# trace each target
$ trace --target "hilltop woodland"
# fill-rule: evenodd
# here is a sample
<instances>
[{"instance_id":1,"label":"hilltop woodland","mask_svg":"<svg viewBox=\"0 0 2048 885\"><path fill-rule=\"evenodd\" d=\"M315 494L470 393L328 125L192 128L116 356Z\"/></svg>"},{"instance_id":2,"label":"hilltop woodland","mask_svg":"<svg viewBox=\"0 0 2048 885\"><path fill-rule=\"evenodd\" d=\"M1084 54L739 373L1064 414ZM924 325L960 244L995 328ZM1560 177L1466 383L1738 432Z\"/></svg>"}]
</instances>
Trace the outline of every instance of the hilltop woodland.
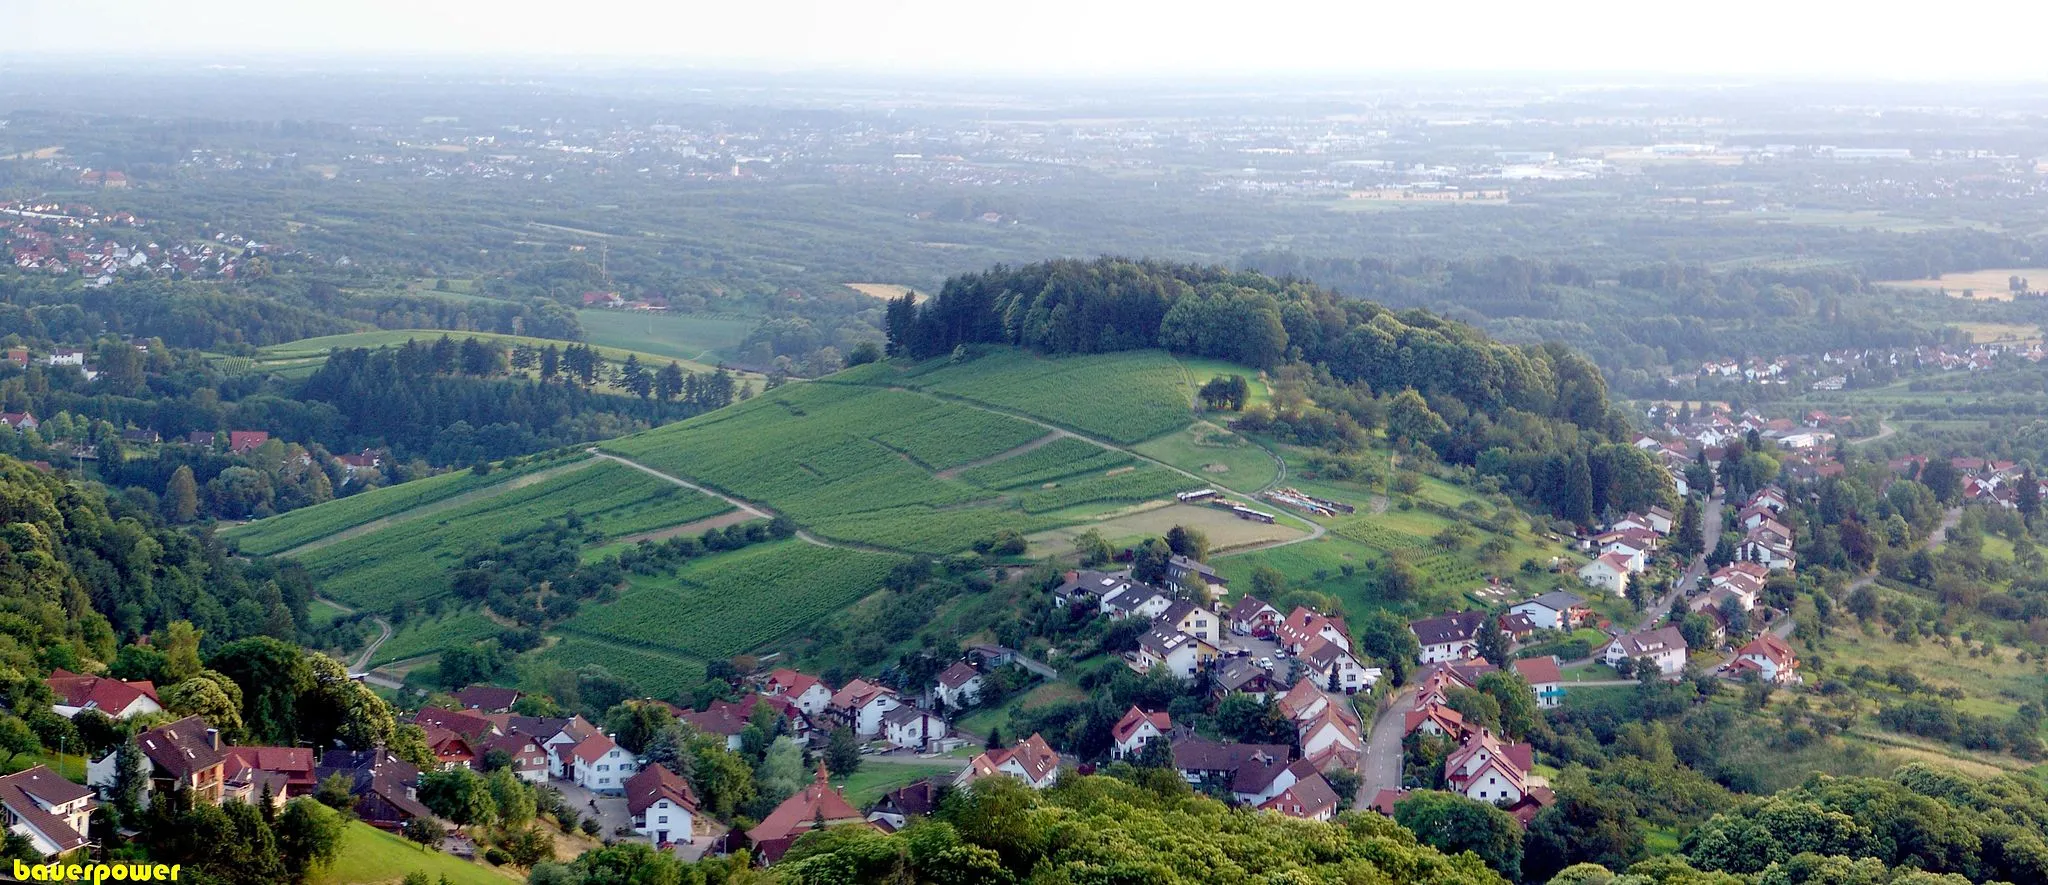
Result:
<instances>
[{"instance_id":1,"label":"hilltop woodland","mask_svg":"<svg viewBox=\"0 0 2048 885\"><path fill-rule=\"evenodd\" d=\"M1514 346L1500 343L1467 326L1418 309L1398 312L1303 283L1213 267L1103 259L1050 262L954 277L928 302L899 297L887 309L888 353L923 360L977 345L1008 344L1055 354L1162 348L1181 354L1228 360L1298 381L1303 395L1243 409L1234 427L1344 454L1361 449L1377 430L1406 451L1477 469L1555 516L1583 526L1606 514L1670 502L1669 482L1650 456L1622 442L1628 423L1610 404L1602 375L1588 360L1560 345ZM1241 405L1241 399L1224 397L1214 402Z\"/></svg>"}]
</instances>

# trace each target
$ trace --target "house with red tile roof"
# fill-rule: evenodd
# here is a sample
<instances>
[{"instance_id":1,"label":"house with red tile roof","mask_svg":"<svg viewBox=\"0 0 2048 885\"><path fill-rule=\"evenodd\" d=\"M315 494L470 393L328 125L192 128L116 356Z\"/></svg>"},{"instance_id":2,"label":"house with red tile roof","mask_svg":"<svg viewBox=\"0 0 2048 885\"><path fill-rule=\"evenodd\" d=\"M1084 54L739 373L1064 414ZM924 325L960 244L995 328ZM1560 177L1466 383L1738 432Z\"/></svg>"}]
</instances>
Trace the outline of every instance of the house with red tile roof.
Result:
<instances>
[{"instance_id":1,"label":"house with red tile roof","mask_svg":"<svg viewBox=\"0 0 2048 885\"><path fill-rule=\"evenodd\" d=\"M444 728L430 727L425 730L425 741L435 757L440 770L476 769L480 754L470 740L460 733Z\"/></svg>"},{"instance_id":2,"label":"house with red tile roof","mask_svg":"<svg viewBox=\"0 0 2048 885\"><path fill-rule=\"evenodd\" d=\"M423 707L415 714L414 723L430 731L439 728L459 734L470 741L472 748L487 737L499 732L497 726L486 716L470 710L451 710L435 707Z\"/></svg>"},{"instance_id":3,"label":"house with red tile roof","mask_svg":"<svg viewBox=\"0 0 2048 885\"><path fill-rule=\"evenodd\" d=\"M1557 707L1561 702L1566 692L1560 664L1555 655L1514 660L1511 668L1528 683L1536 697L1539 708Z\"/></svg>"},{"instance_id":4,"label":"house with red tile roof","mask_svg":"<svg viewBox=\"0 0 2048 885\"><path fill-rule=\"evenodd\" d=\"M643 767L627 780L624 788L634 831L646 837L657 848L690 841L694 834L694 819L699 809L698 801L689 782L661 765L651 764Z\"/></svg>"},{"instance_id":5,"label":"house with red tile roof","mask_svg":"<svg viewBox=\"0 0 2048 885\"><path fill-rule=\"evenodd\" d=\"M1730 668L1737 675L1754 671L1763 682L1773 684L1795 684L1802 680L1798 673L1799 662L1793 648L1783 639L1766 630L1741 648Z\"/></svg>"},{"instance_id":6,"label":"house with red tile roof","mask_svg":"<svg viewBox=\"0 0 2048 885\"><path fill-rule=\"evenodd\" d=\"M762 864L769 865L778 861L794 842L803 835L816 829L821 821L825 827L844 826L874 826L836 790L828 783L826 769L821 760L813 782L780 804L756 826L745 834L746 841L752 846L756 857Z\"/></svg>"},{"instance_id":7,"label":"house with red tile roof","mask_svg":"<svg viewBox=\"0 0 2048 885\"><path fill-rule=\"evenodd\" d=\"M519 779L532 783L541 783L547 780L549 769L547 751L538 740L529 735L521 734L506 734L486 738L479 748L486 758L493 752L502 752L511 759L510 768Z\"/></svg>"},{"instance_id":8,"label":"house with red tile roof","mask_svg":"<svg viewBox=\"0 0 2048 885\"><path fill-rule=\"evenodd\" d=\"M827 709L834 695L833 690L816 677L786 668L779 668L771 672L766 683L768 694L788 698L805 716L817 716Z\"/></svg>"},{"instance_id":9,"label":"house with red tile roof","mask_svg":"<svg viewBox=\"0 0 2048 885\"><path fill-rule=\"evenodd\" d=\"M229 445L230 451L237 454L245 454L266 443L271 436L265 431L229 431Z\"/></svg>"},{"instance_id":10,"label":"house with red tile roof","mask_svg":"<svg viewBox=\"0 0 2048 885\"><path fill-rule=\"evenodd\" d=\"M309 795L317 789L315 774L316 762L313 749L302 747L235 746L224 748L228 758L226 769L232 781L238 770L264 772L278 777L282 787L276 795L287 797Z\"/></svg>"},{"instance_id":11,"label":"house with red tile roof","mask_svg":"<svg viewBox=\"0 0 2048 885\"><path fill-rule=\"evenodd\" d=\"M617 744L610 736L600 733L586 738L572 749L569 755L573 765L572 780L578 785L595 793L616 795L624 792L625 781L640 767L638 758Z\"/></svg>"},{"instance_id":12,"label":"house with red tile roof","mask_svg":"<svg viewBox=\"0 0 2048 885\"><path fill-rule=\"evenodd\" d=\"M1034 789L1043 789L1051 786L1057 781L1061 759L1060 755L1049 747L1040 734L1034 732L1030 737L1012 747L986 751L976 756L954 781L956 788L990 776L1008 776Z\"/></svg>"},{"instance_id":13,"label":"house with red tile roof","mask_svg":"<svg viewBox=\"0 0 2048 885\"><path fill-rule=\"evenodd\" d=\"M882 732L882 717L890 710L902 705L902 701L892 689L857 678L833 694L827 709L828 716L836 723L851 729L857 736L871 739Z\"/></svg>"},{"instance_id":14,"label":"house with red tile roof","mask_svg":"<svg viewBox=\"0 0 2048 885\"><path fill-rule=\"evenodd\" d=\"M124 681L107 677L81 675L57 667L45 681L57 699L53 706L54 712L67 718L73 717L83 710L92 709L110 717L123 720L163 710L154 685L148 681Z\"/></svg>"},{"instance_id":15,"label":"house with red tile roof","mask_svg":"<svg viewBox=\"0 0 2048 885\"><path fill-rule=\"evenodd\" d=\"M1172 731L1171 715L1164 711L1152 712L1143 710L1134 704L1112 729L1113 744L1111 750L1112 757L1120 759L1129 757L1141 751L1149 741L1163 737Z\"/></svg>"},{"instance_id":16,"label":"house with red tile roof","mask_svg":"<svg viewBox=\"0 0 2048 885\"><path fill-rule=\"evenodd\" d=\"M453 693L453 697L466 709L488 714L509 712L522 695L518 689L486 685L471 685Z\"/></svg>"}]
</instances>

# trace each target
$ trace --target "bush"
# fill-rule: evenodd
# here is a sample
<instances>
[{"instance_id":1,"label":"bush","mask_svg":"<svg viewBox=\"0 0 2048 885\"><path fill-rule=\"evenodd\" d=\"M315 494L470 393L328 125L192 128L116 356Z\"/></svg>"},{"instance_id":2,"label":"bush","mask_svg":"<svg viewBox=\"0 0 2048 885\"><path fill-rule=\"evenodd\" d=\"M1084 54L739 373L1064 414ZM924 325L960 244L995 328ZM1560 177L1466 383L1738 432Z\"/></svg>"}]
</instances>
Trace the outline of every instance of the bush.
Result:
<instances>
[{"instance_id":1,"label":"bush","mask_svg":"<svg viewBox=\"0 0 2048 885\"><path fill-rule=\"evenodd\" d=\"M595 819L587 819L582 822L581 827L582 832L586 835L595 837L601 832L601 824Z\"/></svg>"},{"instance_id":2,"label":"bush","mask_svg":"<svg viewBox=\"0 0 2048 885\"><path fill-rule=\"evenodd\" d=\"M484 859L489 863L495 866L501 866L510 863L512 859L508 853L497 847L490 847L485 850L484 855Z\"/></svg>"}]
</instances>

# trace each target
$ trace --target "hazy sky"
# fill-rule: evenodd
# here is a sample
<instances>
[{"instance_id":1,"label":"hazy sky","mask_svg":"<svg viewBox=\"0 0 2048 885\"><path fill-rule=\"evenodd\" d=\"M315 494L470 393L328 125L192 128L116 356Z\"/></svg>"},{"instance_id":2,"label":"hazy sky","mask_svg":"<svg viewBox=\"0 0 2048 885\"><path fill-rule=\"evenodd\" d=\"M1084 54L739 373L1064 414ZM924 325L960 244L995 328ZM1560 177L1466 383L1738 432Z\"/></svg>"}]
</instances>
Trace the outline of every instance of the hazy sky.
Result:
<instances>
[{"instance_id":1,"label":"hazy sky","mask_svg":"<svg viewBox=\"0 0 2048 885\"><path fill-rule=\"evenodd\" d=\"M1577 71L1752 74L1895 79L2043 79L2048 69L2027 41L2048 25L2048 2L1839 2L1835 0L1708 0L1680 4L1650 0L1230 0L1177 0L762 0L638 2L603 0L0 0L0 52L84 54L197 54L225 60L257 54L545 55L647 59L678 64L1086 75L1304 73L1411 71ZM1999 35L2019 37L2018 51L1998 49Z\"/></svg>"}]
</instances>

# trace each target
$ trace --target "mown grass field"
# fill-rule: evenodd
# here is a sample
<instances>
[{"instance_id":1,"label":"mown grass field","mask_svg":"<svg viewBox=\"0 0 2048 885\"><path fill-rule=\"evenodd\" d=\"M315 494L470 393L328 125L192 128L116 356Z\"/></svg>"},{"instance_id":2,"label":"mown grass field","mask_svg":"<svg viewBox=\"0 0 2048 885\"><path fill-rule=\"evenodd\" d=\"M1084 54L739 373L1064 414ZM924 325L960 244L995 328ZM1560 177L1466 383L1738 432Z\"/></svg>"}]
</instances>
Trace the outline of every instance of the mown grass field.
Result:
<instances>
[{"instance_id":1,"label":"mown grass field","mask_svg":"<svg viewBox=\"0 0 2048 885\"><path fill-rule=\"evenodd\" d=\"M447 648L472 643L498 635L504 629L475 608L447 610L437 616L420 614L394 626L393 636L378 648L369 665L375 667L424 655L435 654Z\"/></svg>"},{"instance_id":2,"label":"mown grass field","mask_svg":"<svg viewBox=\"0 0 2048 885\"><path fill-rule=\"evenodd\" d=\"M922 779L933 778L942 783L950 781L961 769L959 765L940 763L892 763L868 762L850 777L832 779L833 783L844 791L846 799L858 809L880 799L884 794Z\"/></svg>"},{"instance_id":3,"label":"mown grass field","mask_svg":"<svg viewBox=\"0 0 2048 885\"><path fill-rule=\"evenodd\" d=\"M1179 431L1152 439L1134 447L1138 453L1196 474L1213 479L1216 483L1247 492L1257 491L1272 483L1278 475L1278 465L1271 454L1255 443L1214 423L1203 421Z\"/></svg>"},{"instance_id":4,"label":"mown grass field","mask_svg":"<svg viewBox=\"0 0 2048 885\"><path fill-rule=\"evenodd\" d=\"M615 310L581 310L576 314L588 342L598 346L659 355L663 358L714 364L732 353L759 322L759 318L740 316L715 316Z\"/></svg>"},{"instance_id":5,"label":"mown grass field","mask_svg":"<svg viewBox=\"0 0 2048 885\"><path fill-rule=\"evenodd\" d=\"M311 885L387 885L399 882L409 873L422 872L432 881L445 881L453 885L504 885L522 880L514 868L493 868L479 862L467 861L439 851L429 851L394 834L384 832L359 821L351 821L346 825L339 856L330 866L310 877Z\"/></svg>"},{"instance_id":6,"label":"mown grass field","mask_svg":"<svg viewBox=\"0 0 2048 885\"><path fill-rule=\"evenodd\" d=\"M825 548L795 539L753 547L694 562L671 577L633 576L617 601L601 606L588 606L558 628L561 632L706 659L724 658L768 643L846 606L875 590L901 557Z\"/></svg>"},{"instance_id":7,"label":"mown grass field","mask_svg":"<svg viewBox=\"0 0 2048 885\"><path fill-rule=\"evenodd\" d=\"M277 553L377 520L394 517L414 509L513 480L518 477L562 463L558 461L535 461L516 469L496 470L481 477L470 471L454 471L427 478L376 489L310 507L239 525L222 532L223 536L233 540L242 553L259 556Z\"/></svg>"},{"instance_id":8,"label":"mown grass field","mask_svg":"<svg viewBox=\"0 0 2048 885\"><path fill-rule=\"evenodd\" d=\"M446 571L467 553L574 512L590 530L607 538L688 522L731 509L724 502L668 483L627 466L607 461L414 521L399 523L307 552L299 559L320 582L324 593L347 604L381 611L400 599L422 600L446 593Z\"/></svg>"},{"instance_id":9,"label":"mown grass field","mask_svg":"<svg viewBox=\"0 0 2048 885\"><path fill-rule=\"evenodd\" d=\"M781 387L750 401L711 414L606 443L604 448L640 463L776 509L822 537L912 552L949 554L1002 529L1026 533L1089 520L1092 513L1165 497L1192 484L1186 477L1080 440L1059 440L1024 451L1019 449L1046 437L1045 427L950 400L879 386L839 383L834 380Z\"/></svg>"}]
</instances>

